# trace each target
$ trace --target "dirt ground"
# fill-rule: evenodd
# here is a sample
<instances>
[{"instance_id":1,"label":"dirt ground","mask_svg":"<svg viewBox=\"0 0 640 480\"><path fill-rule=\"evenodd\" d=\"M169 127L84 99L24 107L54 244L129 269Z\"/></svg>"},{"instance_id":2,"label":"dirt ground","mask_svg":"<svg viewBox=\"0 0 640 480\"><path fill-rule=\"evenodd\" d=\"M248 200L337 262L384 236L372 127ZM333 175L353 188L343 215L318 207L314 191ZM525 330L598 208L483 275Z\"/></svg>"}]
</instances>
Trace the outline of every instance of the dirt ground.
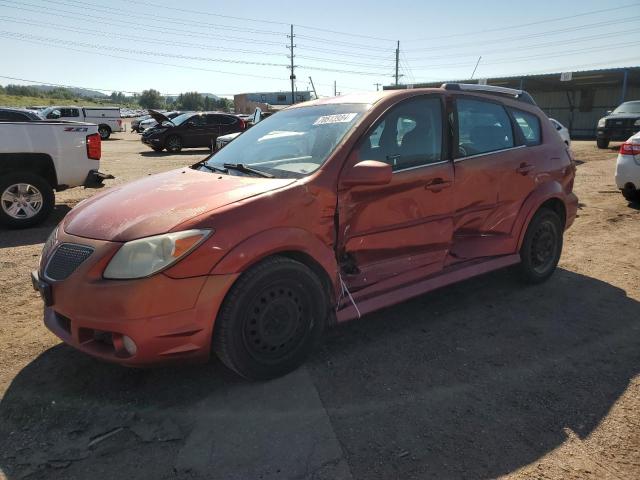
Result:
<instances>
[{"instance_id":1,"label":"dirt ground","mask_svg":"<svg viewBox=\"0 0 640 480\"><path fill-rule=\"evenodd\" d=\"M577 222L567 233L559 269L547 284L523 288L508 269L451 286L329 331L322 348L297 372L273 382L251 384L237 379L216 362L204 366L136 371L98 362L63 345L41 324L42 302L30 286L29 272L36 267L40 250L50 231L72 206L95 192L76 188L59 194L55 214L43 227L22 231L0 231L0 479L120 479L292 479L414 479L435 478L638 479L640 470L640 205L627 204L614 186L615 148L601 151L591 142L573 142L579 163L575 189L581 201ZM206 155L206 151L189 151L179 155L155 154L143 147L136 134L120 134L103 144L102 170L118 177L111 185L192 163Z\"/></svg>"}]
</instances>

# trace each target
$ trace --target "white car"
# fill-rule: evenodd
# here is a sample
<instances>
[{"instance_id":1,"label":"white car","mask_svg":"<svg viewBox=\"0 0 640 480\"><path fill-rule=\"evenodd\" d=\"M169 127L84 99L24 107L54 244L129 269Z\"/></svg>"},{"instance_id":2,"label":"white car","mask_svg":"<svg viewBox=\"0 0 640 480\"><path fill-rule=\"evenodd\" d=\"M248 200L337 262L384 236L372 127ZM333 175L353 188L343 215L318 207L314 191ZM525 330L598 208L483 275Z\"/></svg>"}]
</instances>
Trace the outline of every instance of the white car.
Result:
<instances>
[{"instance_id":1,"label":"white car","mask_svg":"<svg viewBox=\"0 0 640 480\"><path fill-rule=\"evenodd\" d=\"M621 191L625 199L629 201L640 201L640 132L634 135L621 145L617 159L615 178L617 186Z\"/></svg>"},{"instance_id":2,"label":"white car","mask_svg":"<svg viewBox=\"0 0 640 480\"><path fill-rule=\"evenodd\" d=\"M144 120L139 123L138 128L138 132L141 133L148 129L152 128L158 125L158 121L152 117ZM186 112L179 111L163 112L157 112L161 113L168 118L172 119Z\"/></svg>"},{"instance_id":3,"label":"white car","mask_svg":"<svg viewBox=\"0 0 640 480\"><path fill-rule=\"evenodd\" d=\"M570 146L571 142L569 131L567 128L558 121L552 118L549 119L560 136L567 146Z\"/></svg>"}]
</instances>

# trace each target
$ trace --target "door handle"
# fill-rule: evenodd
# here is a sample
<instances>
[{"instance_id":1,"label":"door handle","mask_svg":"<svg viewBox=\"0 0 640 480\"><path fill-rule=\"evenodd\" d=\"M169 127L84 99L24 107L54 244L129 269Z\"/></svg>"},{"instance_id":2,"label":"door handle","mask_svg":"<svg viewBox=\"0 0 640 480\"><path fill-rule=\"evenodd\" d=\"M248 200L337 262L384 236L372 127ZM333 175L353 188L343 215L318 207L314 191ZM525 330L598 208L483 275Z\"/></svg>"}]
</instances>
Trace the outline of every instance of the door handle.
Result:
<instances>
[{"instance_id":1,"label":"door handle","mask_svg":"<svg viewBox=\"0 0 640 480\"><path fill-rule=\"evenodd\" d=\"M432 180L431 180L425 185L425 189L435 192L438 192L446 188L451 187L452 183L451 181L445 181L444 179L440 178L436 178Z\"/></svg>"},{"instance_id":2,"label":"door handle","mask_svg":"<svg viewBox=\"0 0 640 480\"><path fill-rule=\"evenodd\" d=\"M530 172L534 170L534 166L530 164L524 162L520 164L520 165L516 170L516 172L521 174L522 175L526 175Z\"/></svg>"}]
</instances>

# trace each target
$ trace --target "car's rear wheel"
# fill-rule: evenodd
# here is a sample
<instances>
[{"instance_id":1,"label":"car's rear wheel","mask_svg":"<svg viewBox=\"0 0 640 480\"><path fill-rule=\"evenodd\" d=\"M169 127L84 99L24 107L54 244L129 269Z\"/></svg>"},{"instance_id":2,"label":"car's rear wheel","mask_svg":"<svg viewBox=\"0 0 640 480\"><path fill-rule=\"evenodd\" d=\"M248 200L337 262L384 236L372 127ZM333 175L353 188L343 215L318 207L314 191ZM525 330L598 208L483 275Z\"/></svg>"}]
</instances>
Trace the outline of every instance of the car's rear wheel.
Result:
<instances>
[{"instance_id":1,"label":"car's rear wheel","mask_svg":"<svg viewBox=\"0 0 640 480\"><path fill-rule=\"evenodd\" d=\"M627 184L624 189L621 190L622 194L627 201L632 202L636 201L640 201L640 190L636 189L634 185L630 184Z\"/></svg>"},{"instance_id":2,"label":"car's rear wheel","mask_svg":"<svg viewBox=\"0 0 640 480\"><path fill-rule=\"evenodd\" d=\"M563 227L561 217L554 211L543 207L535 214L528 227L520 252L521 262L519 266L521 277L525 282L534 284L543 282L551 276L555 270L561 255L563 240Z\"/></svg>"},{"instance_id":3,"label":"car's rear wheel","mask_svg":"<svg viewBox=\"0 0 640 480\"><path fill-rule=\"evenodd\" d=\"M597 147L600 149L604 149L608 147L610 142L609 143L609 139L605 138L597 138Z\"/></svg>"},{"instance_id":4,"label":"car's rear wheel","mask_svg":"<svg viewBox=\"0 0 640 480\"><path fill-rule=\"evenodd\" d=\"M254 380L263 380L284 375L300 366L318 342L324 329L327 316L327 298L321 283L313 271L303 264L285 257L272 257L256 265L243 274L229 292L216 320L213 339L213 349L223 363L243 377Z\"/></svg>"},{"instance_id":5,"label":"car's rear wheel","mask_svg":"<svg viewBox=\"0 0 640 480\"><path fill-rule=\"evenodd\" d=\"M182 142L180 137L176 135L173 135L168 137L165 143L165 146L168 152L180 152L182 148Z\"/></svg>"},{"instance_id":6,"label":"car's rear wheel","mask_svg":"<svg viewBox=\"0 0 640 480\"><path fill-rule=\"evenodd\" d=\"M10 228L25 228L33 226L44 221L54 207L55 199L53 189L45 179L30 172L14 172L0 177L0 224Z\"/></svg>"},{"instance_id":7,"label":"car's rear wheel","mask_svg":"<svg viewBox=\"0 0 640 480\"><path fill-rule=\"evenodd\" d=\"M106 140L110 137L111 133L111 129L108 126L104 125L100 125L98 129L98 132L102 140Z\"/></svg>"}]
</instances>

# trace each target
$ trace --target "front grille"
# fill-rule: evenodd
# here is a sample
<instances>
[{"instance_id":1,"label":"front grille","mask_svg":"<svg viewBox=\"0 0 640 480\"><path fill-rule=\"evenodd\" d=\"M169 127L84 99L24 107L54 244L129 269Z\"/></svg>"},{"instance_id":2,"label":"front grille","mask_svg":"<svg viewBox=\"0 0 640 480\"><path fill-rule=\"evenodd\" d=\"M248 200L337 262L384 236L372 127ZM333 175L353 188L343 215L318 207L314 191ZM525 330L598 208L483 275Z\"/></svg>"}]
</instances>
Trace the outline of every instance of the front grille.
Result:
<instances>
[{"instance_id":1,"label":"front grille","mask_svg":"<svg viewBox=\"0 0 640 480\"><path fill-rule=\"evenodd\" d=\"M67 278L93 253L94 249L90 247L73 244L63 243L54 252L46 267L45 276L52 280L63 280Z\"/></svg>"},{"instance_id":2,"label":"front grille","mask_svg":"<svg viewBox=\"0 0 640 480\"><path fill-rule=\"evenodd\" d=\"M609 127L615 127L619 128L626 127L631 127L634 125L635 119L617 119L613 118L615 119L607 119L606 122L606 126Z\"/></svg>"}]
</instances>

